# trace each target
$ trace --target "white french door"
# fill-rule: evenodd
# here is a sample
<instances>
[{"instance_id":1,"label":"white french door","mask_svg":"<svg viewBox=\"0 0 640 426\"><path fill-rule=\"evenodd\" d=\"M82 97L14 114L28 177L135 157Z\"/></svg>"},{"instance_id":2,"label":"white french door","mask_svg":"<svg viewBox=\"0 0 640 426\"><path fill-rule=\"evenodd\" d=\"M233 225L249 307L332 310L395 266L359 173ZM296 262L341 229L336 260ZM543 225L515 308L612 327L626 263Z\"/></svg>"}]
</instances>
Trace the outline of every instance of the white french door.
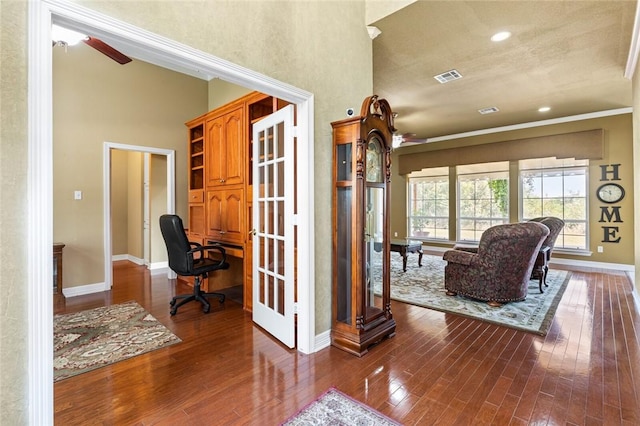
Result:
<instances>
[{"instance_id":1,"label":"white french door","mask_svg":"<svg viewBox=\"0 0 640 426\"><path fill-rule=\"evenodd\" d=\"M253 321L290 348L295 346L294 296L295 290L295 176L294 106L290 105L262 119L253 125L253 298Z\"/></svg>"}]
</instances>

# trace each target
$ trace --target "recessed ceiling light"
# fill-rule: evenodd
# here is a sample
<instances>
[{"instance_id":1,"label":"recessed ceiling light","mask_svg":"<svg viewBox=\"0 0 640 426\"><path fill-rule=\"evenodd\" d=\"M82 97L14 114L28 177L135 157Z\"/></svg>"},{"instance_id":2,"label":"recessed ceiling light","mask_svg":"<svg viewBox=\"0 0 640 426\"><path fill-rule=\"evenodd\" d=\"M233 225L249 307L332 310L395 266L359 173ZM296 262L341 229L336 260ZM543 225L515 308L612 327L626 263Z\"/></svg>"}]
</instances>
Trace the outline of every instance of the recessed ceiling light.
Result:
<instances>
[{"instance_id":1,"label":"recessed ceiling light","mask_svg":"<svg viewBox=\"0 0 640 426\"><path fill-rule=\"evenodd\" d=\"M511 33L507 31L503 31L495 34L491 37L491 41L496 42L504 41L504 40L508 39L511 35Z\"/></svg>"},{"instance_id":2,"label":"recessed ceiling light","mask_svg":"<svg viewBox=\"0 0 640 426\"><path fill-rule=\"evenodd\" d=\"M540 112L546 112L550 111L551 108L547 106L543 107L541 107L537 110Z\"/></svg>"}]
</instances>

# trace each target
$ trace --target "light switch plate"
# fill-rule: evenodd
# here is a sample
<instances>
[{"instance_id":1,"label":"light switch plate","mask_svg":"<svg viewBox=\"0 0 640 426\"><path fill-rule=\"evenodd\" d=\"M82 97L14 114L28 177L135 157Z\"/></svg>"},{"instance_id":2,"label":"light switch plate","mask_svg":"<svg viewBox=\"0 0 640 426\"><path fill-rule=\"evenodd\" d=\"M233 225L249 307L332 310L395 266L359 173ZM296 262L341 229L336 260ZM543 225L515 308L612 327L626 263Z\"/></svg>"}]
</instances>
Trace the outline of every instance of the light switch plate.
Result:
<instances>
[{"instance_id":1,"label":"light switch plate","mask_svg":"<svg viewBox=\"0 0 640 426\"><path fill-rule=\"evenodd\" d=\"M75 191L74 192L74 199L77 200L81 200L82 198L82 191L77 190Z\"/></svg>"}]
</instances>

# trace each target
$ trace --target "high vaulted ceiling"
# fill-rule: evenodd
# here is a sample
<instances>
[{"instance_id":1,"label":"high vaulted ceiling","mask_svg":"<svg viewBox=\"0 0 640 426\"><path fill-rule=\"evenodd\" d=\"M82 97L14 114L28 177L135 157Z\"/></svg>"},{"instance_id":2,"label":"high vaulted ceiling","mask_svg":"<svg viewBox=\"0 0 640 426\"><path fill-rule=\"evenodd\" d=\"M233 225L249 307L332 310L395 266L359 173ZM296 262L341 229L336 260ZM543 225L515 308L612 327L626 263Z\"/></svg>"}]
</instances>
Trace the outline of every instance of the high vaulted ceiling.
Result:
<instances>
[{"instance_id":1,"label":"high vaulted ceiling","mask_svg":"<svg viewBox=\"0 0 640 426\"><path fill-rule=\"evenodd\" d=\"M415 134L415 138L431 138L497 127L630 107L632 100L631 81L624 77L631 42L637 1L418 1L374 23L382 33L373 40L374 92L387 100L398 115L394 122L399 134ZM457 70L464 78L441 84L433 76L453 69ZM509 39L496 43L489 40L497 31L508 31L513 34ZM499 112L483 115L477 110L495 106ZM542 106L549 106L551 110L543 114L537 111Z\"/></svg>"}]
</instances>

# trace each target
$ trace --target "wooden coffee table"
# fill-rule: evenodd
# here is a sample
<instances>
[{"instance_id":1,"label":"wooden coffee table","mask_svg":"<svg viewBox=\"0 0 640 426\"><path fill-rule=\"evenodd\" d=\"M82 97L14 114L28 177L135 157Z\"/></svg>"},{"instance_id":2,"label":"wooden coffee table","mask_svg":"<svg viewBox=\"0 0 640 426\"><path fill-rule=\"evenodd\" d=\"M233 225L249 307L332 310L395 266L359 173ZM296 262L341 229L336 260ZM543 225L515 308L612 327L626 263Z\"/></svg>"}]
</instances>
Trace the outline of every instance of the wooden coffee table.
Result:
<instances>
[{"instance_id":1,"label":"wooden coffee table","mask_svg":"<svg viewBox=\"0 0 640 426\"><path fill-rule=\"evenodd\" d=\"M407 271L407 258L408 253L418 253L418 264L421 268L423 255L422 246L422 241L417 240L403 239L391 239L390 243L390 250L393 252L398 252L403 258L403 271Z\"/></svg>"}]
</instances>

